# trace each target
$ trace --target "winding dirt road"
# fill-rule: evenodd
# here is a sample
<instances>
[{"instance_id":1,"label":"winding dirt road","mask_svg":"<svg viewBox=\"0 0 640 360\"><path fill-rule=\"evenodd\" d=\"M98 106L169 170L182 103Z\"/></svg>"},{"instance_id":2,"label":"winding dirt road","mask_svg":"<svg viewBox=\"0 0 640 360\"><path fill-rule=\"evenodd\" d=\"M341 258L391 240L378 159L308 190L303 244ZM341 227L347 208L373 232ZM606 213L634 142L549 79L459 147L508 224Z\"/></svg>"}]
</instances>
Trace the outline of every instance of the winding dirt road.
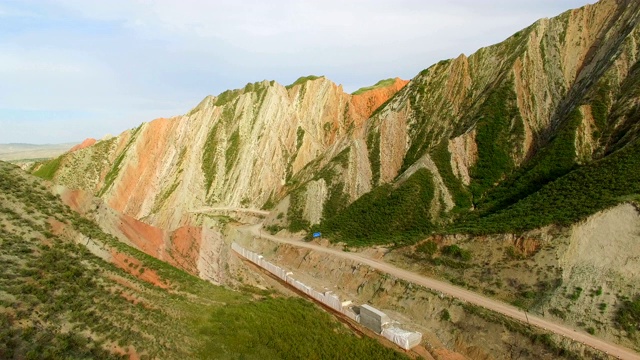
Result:
<instances>
[{"instance_id":1,"label":"winding dirt road","mask_svg":"<svg viewBox=\"0 0 640 360\"><path fill-rule=\"evenodd\" d=\"M532 325L577 341L621 359L630 360L640 360L640 354L618 345L610 343L588 334L524 312L520 309L496 300L491 299L459 287L405 270L376 259L369 258L361 254L341 251L298 240L269 235L262 231L261 223L237 228L241 231L245 231L255 236L264 238L272 241L305 248L358 262L399 278L470 303L504 315L523 322L528 322Z\"/></svg>"}]
</instances>

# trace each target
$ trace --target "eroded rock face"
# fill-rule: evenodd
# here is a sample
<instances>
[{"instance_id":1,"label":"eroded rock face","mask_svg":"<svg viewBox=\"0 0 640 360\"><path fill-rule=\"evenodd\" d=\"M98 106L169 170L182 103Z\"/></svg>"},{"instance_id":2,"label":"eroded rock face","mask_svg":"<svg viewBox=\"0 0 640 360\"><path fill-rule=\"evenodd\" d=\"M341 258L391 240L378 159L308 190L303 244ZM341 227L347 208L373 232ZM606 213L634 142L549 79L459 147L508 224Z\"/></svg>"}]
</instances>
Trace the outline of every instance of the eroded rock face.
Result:
<instances>
[{"instance_id":1,"label":"eroded rock face","mask_svg":"<svg viewBox=\"0 0 640 360\"><path fill-rule=\"evenodd\" d=\"M145 223L130 216L116 211L105 204L102 200L83 190L70 190L57 185L55 192L60 194L62 201L72 209L95 221L104 231L116 237L122 242L158 259L184 270L192 274L215 283L221 283L225 281L226 273L223 265L227 260L221 256L225 242L220 230L220 224L210 220L199 220L197 226L185 225L170 231ZM86 239L86 245L90 247L91 239Z\"/></svg>"},{"instance_id":2,"label":"eroded rock face","mask_svg":"<svg viewBox=\"0 0 640 360\"><path fill-rule=\"evenodd\" d=\"M423 71L409 82L397 79L390 85L355 95L345 94L341 87L324 78L305 81L289 87L265 81L205 99L188 114L170 119L158 119L112 138L66 154L54 180L71 187L86 189L104 198L111 207L135 218L170 229L186 225L190 211L206 205L256 207L276 203L292 191L301 192L302 204L294 204L311 224L318 222L329 199L343 196L350 203L378 185L394 181L428 153L435 164L428 169L440 180L435 184L440 194L449 194L452 188L468 187L475 181L474 168L480 163L492 162L495 151L487 147L495 142L512 162L494 170L494 179L480 179L489 184L496 183L511 169L519 167L545 146L576 108L582 119L575 131L576 160L584 164L612 145L602 135L616 132L593 116L592 106L599 96L613 99L620 95L638 57L640 5L636 2L604 0L550 19L543 19L498 44L480 49L474 54L440 62ZM620 109L616 127L627 128L626 112ZM451 198L444 196L434 207L452 209ZM317 181L320 177L325 180L326 196L318 196ZM460 184L454 184L443 172L452 173ZM632 107L636 103L629 98L623 107ZM614 109L613 102L604 105Z\"/></svg>"},{"instance_id":3,"label":"eroded rock face","mask_svg":"<svg viewBox=\"0 0 640 360\"><path fill-rule=\"evenodd\" d=\"M475 130L471 130L471 131L449 140L447 149L451 155L451 167L455 176L461 180L463 184L468 186L471 181L469 170L471 168L475 165L478 156L477 151L476 134Z\"/></svg>"},{"instance_id":4,"label":"eroded rock face","mask_svg":"<svg viewBox=\"0 0 640 360\"><path fill-rule=\"evenodd\" d=\"M339 86L323 77L286 88L274 82L265 81L247 85L244 89L227 92L217 97L207 97L188 114L170 119L158 119L91 146L84 143L63 157L61 166L54 177L56 181L69 187L84 189L102 197L110 207L132 217L171 230L189 224L189 212L207 205L260 207L270 199L274 202L281 194L287 181L311 161L324 153L327 148L357 130L375 110L408 82L397 78L390 86L379 88L356 95L349 95ZM306 214L319 219L320 210L310 207Z\"/></svg>"},{"instance_id":5,"label":"eroded rock face","mask_svg":"<svg viewBox=\"0 0 640 360\"><path fill-rule=\"evenodd\" d=\"M317 173L332 169L339 175L326 185L330 189L345 189L351 202L370 190L372 186L396 182L428 154L436 166L426 167L438 180L435 185L439 194L445 194L461 187L468 190L476 182L485 183L475 191L483 191L504 179L511 171L524 165L549 144L559 131L569 132L573 138L574 154L563 154L581 164L589 163L612 147L620 147L616 139L629 140L624 132L632 128L637 137L637 121L629 119L638 97L628 92L638 75L634 66L640 58L639 44L640 38L640 2L605 0L592 5L566 12L556 18L540 20L498 44L481 49L472 55L439 62L418 74L384 106L378 109L359 131L354 131L348 139L336 143L311 165L311 171L303 172L295 179L298 184L311 181ZM503 164L481 174L475 171L479 163L486 168L497 162L496 158L503 155ZM348 162L340 166L326 156L336 157L346 150ZM452 209L449 198L437 196L439 203L433 207ZM593 107L598 107L600 116L594 116ZM603 114L609 114L609 123L602 119ZM448 178L444 173L453 173L455 179ZM492 178L481 178L491 172ZM617 136L605 135L617 132Z\"/></svg>"}]
</instances>

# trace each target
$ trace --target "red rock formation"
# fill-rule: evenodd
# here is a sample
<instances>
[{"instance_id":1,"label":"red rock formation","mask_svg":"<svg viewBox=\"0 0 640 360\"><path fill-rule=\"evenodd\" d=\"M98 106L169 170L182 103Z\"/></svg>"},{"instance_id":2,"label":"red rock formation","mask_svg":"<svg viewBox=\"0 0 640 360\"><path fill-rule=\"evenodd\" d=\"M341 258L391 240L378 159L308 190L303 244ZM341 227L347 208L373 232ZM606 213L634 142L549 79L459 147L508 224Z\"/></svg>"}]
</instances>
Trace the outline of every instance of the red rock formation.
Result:
<instances>
[{"instance_id":1,"label":"red rock formation","mask_svg":"<svg viewBox=\"0 0 640 360\"><path fill-rule=\"evenodd\" d=\"M194 275L198 275L197 260L199 256L202 238L202 228L189 226L186 226L179 228L171 234L170 241L172 250L171 255L171 259L167 259L168 261Z\"/></svg>"},{"instance_id":2,"label":"red rock formation","mask_svg":"<svg viewBox=\"0 0 640 360\"><path fill-rule=\"evenodd\" d=\"M69 152L72 152L89 147L93 145L97 142L97 140L93 138L87 138L81 143L77 145L76 145L69 150Z\"/></svg>"},{"instance_id":3,"label":"red rock formation","mask_svg":"<svg viewBox=\"0 0 640 360\"><path fill-rule=\"evenodd\" d=\"M165 289L169 289L170 285L165 281L153 270L143 268L140 261L135 258L119 252L114 249L111 251L112 261L116 266L137 277L158 287Z\"/></svg>"},{"instance_id":4,"label":"red rock formation","mask_svg":"<svg viewBox=\"0 0 640 360\"><path fill-rule=\"evenodd\" d=\"M393 84L385 87L376 88L357 95L353 95L351 99L353 110L357 115L356 119L360 118L363 121L369 118L374 111L390 98L403 88L409 81L398 78L395 78ZM356 123L357 127L361 125L361 123Z\"/></svg>"},{"instance_id":5,"label":"red rock formation","mask_svg":"<svg viewBox=\"0 0 640 360\"><path fill-rule=\"evenodd\" d=\"M199 276L197 265L202 238L202 229L198 227L187 226L179 227L174 232L169 232L157 227L147 224L132 217L118 212L104 205L102 201L81 190L62 190L61 195L62 201L74 210L82 214L95 217L103 230L149 255L182 269L194 275ZM64 224L52 219L50 222L55 232L60 233L64 231Z\"/></svg>"}]
</instances>

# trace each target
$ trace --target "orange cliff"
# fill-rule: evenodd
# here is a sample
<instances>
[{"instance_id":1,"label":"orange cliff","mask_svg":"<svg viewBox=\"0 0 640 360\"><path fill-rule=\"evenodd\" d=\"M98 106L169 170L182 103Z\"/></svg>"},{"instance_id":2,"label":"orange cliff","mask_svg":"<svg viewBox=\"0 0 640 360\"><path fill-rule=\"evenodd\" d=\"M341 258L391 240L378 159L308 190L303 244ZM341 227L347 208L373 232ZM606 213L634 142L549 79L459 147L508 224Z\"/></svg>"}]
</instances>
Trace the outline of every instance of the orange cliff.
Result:
<instances>
[{"instance_id":1,"label":"orange cliff","mask_svg":"<svg viewBox=\"0 0 640 360\"><path fill-rule=\"evenodd\" d=\"M97 142L97 140L93 138L87 138L81 143L77 145L76 145L69 150L69 152L73 152L79 150L84 149L93 145Z\"/></svg>"},{"instance_id":2,"label":"orange cliff","mask_svg":"<svg viewBox=\"0 0 640 360\"><path fill-rule=\"evenodd\" d=\"M356 113L366 120L371 116L373 112L408 84L410 80L404 80L396 77L392 85L372 89L357 95L353 95L351 99L351 103Z\"/></svg>"}]
</instances>

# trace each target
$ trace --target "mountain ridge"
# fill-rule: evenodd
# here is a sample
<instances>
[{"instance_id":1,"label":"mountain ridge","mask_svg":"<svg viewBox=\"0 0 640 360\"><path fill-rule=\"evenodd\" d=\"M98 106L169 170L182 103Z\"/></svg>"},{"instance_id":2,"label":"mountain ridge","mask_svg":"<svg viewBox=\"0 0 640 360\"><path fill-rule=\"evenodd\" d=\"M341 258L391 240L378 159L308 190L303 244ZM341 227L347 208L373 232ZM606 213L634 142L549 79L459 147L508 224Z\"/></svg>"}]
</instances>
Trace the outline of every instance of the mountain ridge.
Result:
<instances>
[{"instance_id":1,"label":"mountain ridge","mask_svg":"<svg viewBox=\"0 0 640 360\"><path fill-rule=\"evenodd\" d=\"M382 246L384 254L437 277L493 295L529 311L602 334L604 338L638 348L638 339L632 327L621 328L618 319L640 283L637 270L633 265L620 274L611 264L632 264L639 255L636 248L620 249L634 240L640 179L637 170L640 157L640 2L627 0L602 0L597 3L540 20L499 43L431 65L408 82L395 79L392 85L351 96L325 77L306 76L287 87L267 80L205 98L186 115L153 121L35 167L34 173L71 188L82 189L97 196L117 212L162 230L162 243L149 245L147 250L185 249L189 262L201 256L226 256L215 237L190 237L184 244L166 235L184 229L226 229L227 214L211 215L203 208L261 208L270 210L263 223L270 232L321 232L323 239L348 248ZM616 247L602 256L616 256L616 261L601 260L584 249ZM208 279L218 281L204 266L181 265ZM633 223L619 230L612 219L621 216ZM626 242L606 238L608 233L623 236ZM597 236L585 236L597 225ZM590 289L590 296L581 296L583 289ZM600 315L585 311L598 307ZM221 263L210 266L219 271Z\"/></svg>"},{"instance_id":2,"label":"mountain ridge","mask_svg":"<svg viewBox=\"0 0 640 360\"><path fill-rule=\"evenodd\" d=\"M205 205L275 207L292 216L276 223L296 231L319 223L378 186L408 179L417 169L426 168L432 176L434 194L430 210L435 224L462 210L510 205L542 188L545 184L626 144L635 130L619 133L627 127L635 128L629 113L615 98L633 110L631 86L636 70L640 7L635 1L605 0L546 19L542 19L497 44L485 47L472 54L438 62L424 70L408 83L398 78L358 95L345 94L341 87L323 77L306 76L285 87L272 81L249 83L245 87L206 97L186 115L167 119L159 119L55 161L62 162L41 165L39 171L68 186L84 189L105 198L111 207L161 227L176 228L188 222L188 211ZM502 187L511 181L515 190L503 192ZM76 180L76 173L89 174L88 178Z\"/></svg>"},{"instance_id":3,"label":"mountain ridge","mask_svg":"<svg viewBox=\"0 0 640 360\"><path fill-rule=\"evenodd\" d=\"M65 185L86 190L111 199L107 201L111 207L138 218L151 218L175 192L196 194L186 208L183 201L178 205L183 214L207 204L238 205L250 197L252 205L260 207L270 200L292 174L298 171L327 146L360 126L371 112L407 82L397 79L390 86L353 96L347 94L336 84L321 77L295 85L288 89L274 82L249 83L245 88L207 97L185 116L155 120L123 133L119 136L63 156L52 178ZM171 228L178 227L182 220L180 216L169 220L165 211L159 224ZM253 178L253 183L267 180L268 184L252 189L247 182ZM282 142L274 148L266 141L273 138L283 138ZM257 161L247 157L259 153L270 158ZM136 164L130 171L119 171L130 161ZM77 178L78 166L83 167L84 178ZM274 123L272 119L284 116L287 120ZM246 144L246 150L238 151L239 143ZM166 178L170 172L173 177L173 182ZM201 144L198 149L193 149L193 144ZM140 184L140 179L146 179L147 184ZM165 184L158 183L161 178Z\"/></svg>"}]
</instances>

